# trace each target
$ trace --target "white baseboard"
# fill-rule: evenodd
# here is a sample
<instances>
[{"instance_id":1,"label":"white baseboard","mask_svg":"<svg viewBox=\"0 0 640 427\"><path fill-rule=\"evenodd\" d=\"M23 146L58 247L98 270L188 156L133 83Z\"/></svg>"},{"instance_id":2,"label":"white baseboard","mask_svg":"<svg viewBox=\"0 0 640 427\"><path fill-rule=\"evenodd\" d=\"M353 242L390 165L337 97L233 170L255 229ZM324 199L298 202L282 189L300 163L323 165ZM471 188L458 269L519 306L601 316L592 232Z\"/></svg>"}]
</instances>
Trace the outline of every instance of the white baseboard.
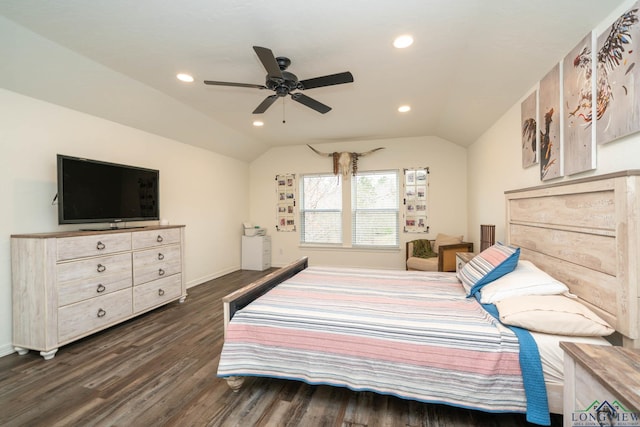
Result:
<instances>
[{"instance_id":1,"label":"white baseboard","mask_svg":"<svg viewBox=\"0 0 640 427\"><path fill-rule=\"evenodd\" d=\"M9 343L9 344L0 345L0 357L3 357L11 354L15 352L13 345Z\"/></svg>"},{"instance_id":2,"label":"white baseboard","mask_svg":"<svg viewBox=\"0 0 640 427\"><path fill-rule=\"evenodd\" d=\"M186 285L187 289L192 287L197 286L211 280L216 279L230 273L240 270L240 265L232 267L227 269L219 271L203 277L193 280L188 281Z\"/></svg>"}]
</instances>

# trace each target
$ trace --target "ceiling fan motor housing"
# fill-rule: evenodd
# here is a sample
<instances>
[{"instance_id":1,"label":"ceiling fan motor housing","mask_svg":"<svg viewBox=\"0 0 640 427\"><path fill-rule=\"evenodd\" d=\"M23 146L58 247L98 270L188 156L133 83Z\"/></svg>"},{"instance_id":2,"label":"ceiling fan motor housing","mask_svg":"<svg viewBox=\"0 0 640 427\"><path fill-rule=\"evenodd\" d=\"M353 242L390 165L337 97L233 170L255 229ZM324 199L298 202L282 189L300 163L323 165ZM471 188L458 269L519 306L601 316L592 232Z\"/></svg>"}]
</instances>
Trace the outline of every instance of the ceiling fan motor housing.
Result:
<instances>
[{"instance_id":1,"label":"ceiling fan motor housing","mask_svg":"<svg viewBox=\"0 0 640 427\"><path fill-rule=\"evenodd\" d=\"M283 80L277 77L266 76L266 81L265 85L267 88L275 91L277 95L282 96L286 96L289 92L294 90L298 88L299 82L297 76L292 73L286 71L282 71Z\"/></svg>"},{"instance_id":2,"label":"ceiling fan motor housing","mask_svg":"<svg viewBox=\"0 0 640 427\"><path fill-rule=\"evenodd\" d=\"M266 97L253 112L253 114L262 114L280 97L290 95L293 100L322 114L329 112L332 108L320 102L299 92L290 93L295 90L303 90L354 82L351 72L345 72L312 78L299 81L296 75L285 71L291 63L290 59L285 57L275 57L270 49L258 46L252 46L255 52L267 72L264 85L206 80L203 82L208 85L214 85L263 89L268 89L276 92Z\"/></svg>"}]
</instances>

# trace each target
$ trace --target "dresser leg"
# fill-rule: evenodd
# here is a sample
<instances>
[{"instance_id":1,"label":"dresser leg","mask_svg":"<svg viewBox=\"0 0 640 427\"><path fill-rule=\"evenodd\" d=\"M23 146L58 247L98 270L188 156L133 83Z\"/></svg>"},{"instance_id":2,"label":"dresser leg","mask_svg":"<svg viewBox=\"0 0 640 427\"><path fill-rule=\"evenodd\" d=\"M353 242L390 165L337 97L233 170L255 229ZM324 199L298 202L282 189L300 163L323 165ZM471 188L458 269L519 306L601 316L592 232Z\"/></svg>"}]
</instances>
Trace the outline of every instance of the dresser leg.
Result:
<instances>
[{"instance_id":1,"label":"dresser leg","mask_svg":"<svg viewBox=\"0 0 640 427\"><path fill-rule=\"evenodd\" d=\"M25 348L19 347L14 347L14 349L18 354L22 356L27 354L29 350Z\"/></svg>"},{"instance_id":2,"label":"dresser leg","mask_svg":"<svg viewBox=\"0 0 640 427\"><path fill-rule=\"evenodd\" d=\"M55 349L45 352L46 351L41 351L40 354L44 359L45 360L49 360L53 358L58 350L58 348L55 348Z\"/></svg>"},{"instance_id":3,"label":"dresser leg","mask_svg":"<svg viewBox=\"0 0 640 427\"><path fill-rule=\"evenodd\" d=\"M179 300L179 303L184 303L184 302L186 299L187 295L182 296Z\"/></svg>"}]
</instances>

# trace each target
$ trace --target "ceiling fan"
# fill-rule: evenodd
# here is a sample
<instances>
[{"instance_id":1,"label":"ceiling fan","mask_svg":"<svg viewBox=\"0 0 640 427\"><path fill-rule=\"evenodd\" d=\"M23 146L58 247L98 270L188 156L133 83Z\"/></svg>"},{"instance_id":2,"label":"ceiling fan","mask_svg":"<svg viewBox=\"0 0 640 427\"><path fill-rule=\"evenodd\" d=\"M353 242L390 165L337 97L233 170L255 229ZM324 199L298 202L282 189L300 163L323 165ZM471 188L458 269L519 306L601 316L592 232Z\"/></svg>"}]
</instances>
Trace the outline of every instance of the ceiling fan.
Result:
<instances>
[{"instance_id":1,"label":"ceiling fan","mask_svg":"<svg viewBox=\"0 0 640 427\"><path fill-rule=\"evenodd\" d=\"M298 80L297 76L285 70L291 63L290 59L285 57L275 57L272 51L267 48L255 46L253 48L267 72L265 85L204 80L204 84L213 85L267 89L273 90L275 94L266 97L253 112L253 114L260 114L265 112L278 98L290 95L293 100L323 114L331 111L330 107L318 101L299 92L291 93L295 90L303 90L354 82L351 72L345 72L334 74L303 80Z\"/></svg>"}]
</instances>

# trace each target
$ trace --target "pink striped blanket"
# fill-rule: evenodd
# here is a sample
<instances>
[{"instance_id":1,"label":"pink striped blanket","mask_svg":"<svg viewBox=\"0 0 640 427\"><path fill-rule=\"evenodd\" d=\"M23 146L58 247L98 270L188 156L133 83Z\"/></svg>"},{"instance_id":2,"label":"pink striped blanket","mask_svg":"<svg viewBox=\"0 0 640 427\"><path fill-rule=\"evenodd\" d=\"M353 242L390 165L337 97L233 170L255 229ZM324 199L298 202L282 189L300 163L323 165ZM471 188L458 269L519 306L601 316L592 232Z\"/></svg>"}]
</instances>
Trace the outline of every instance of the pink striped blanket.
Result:
<instances>
[{"instance_id":1,"label":"pink striped blanket","mask_svg":"<svg viewBox=\"0 0 640 427\"><path fill-rule=\"evenodd\" d=\"M475 298L466 298L463 288L454 274L316 267L310 267L284 282L236 313L229 323L218 369L218 376L261 376L294 379L313 384L326 384L393 395L409 399L478 409L490 412L527 412L526 400L519 361L519 344L516 336L482 308Z\"/></svg>"}]
</instances>

